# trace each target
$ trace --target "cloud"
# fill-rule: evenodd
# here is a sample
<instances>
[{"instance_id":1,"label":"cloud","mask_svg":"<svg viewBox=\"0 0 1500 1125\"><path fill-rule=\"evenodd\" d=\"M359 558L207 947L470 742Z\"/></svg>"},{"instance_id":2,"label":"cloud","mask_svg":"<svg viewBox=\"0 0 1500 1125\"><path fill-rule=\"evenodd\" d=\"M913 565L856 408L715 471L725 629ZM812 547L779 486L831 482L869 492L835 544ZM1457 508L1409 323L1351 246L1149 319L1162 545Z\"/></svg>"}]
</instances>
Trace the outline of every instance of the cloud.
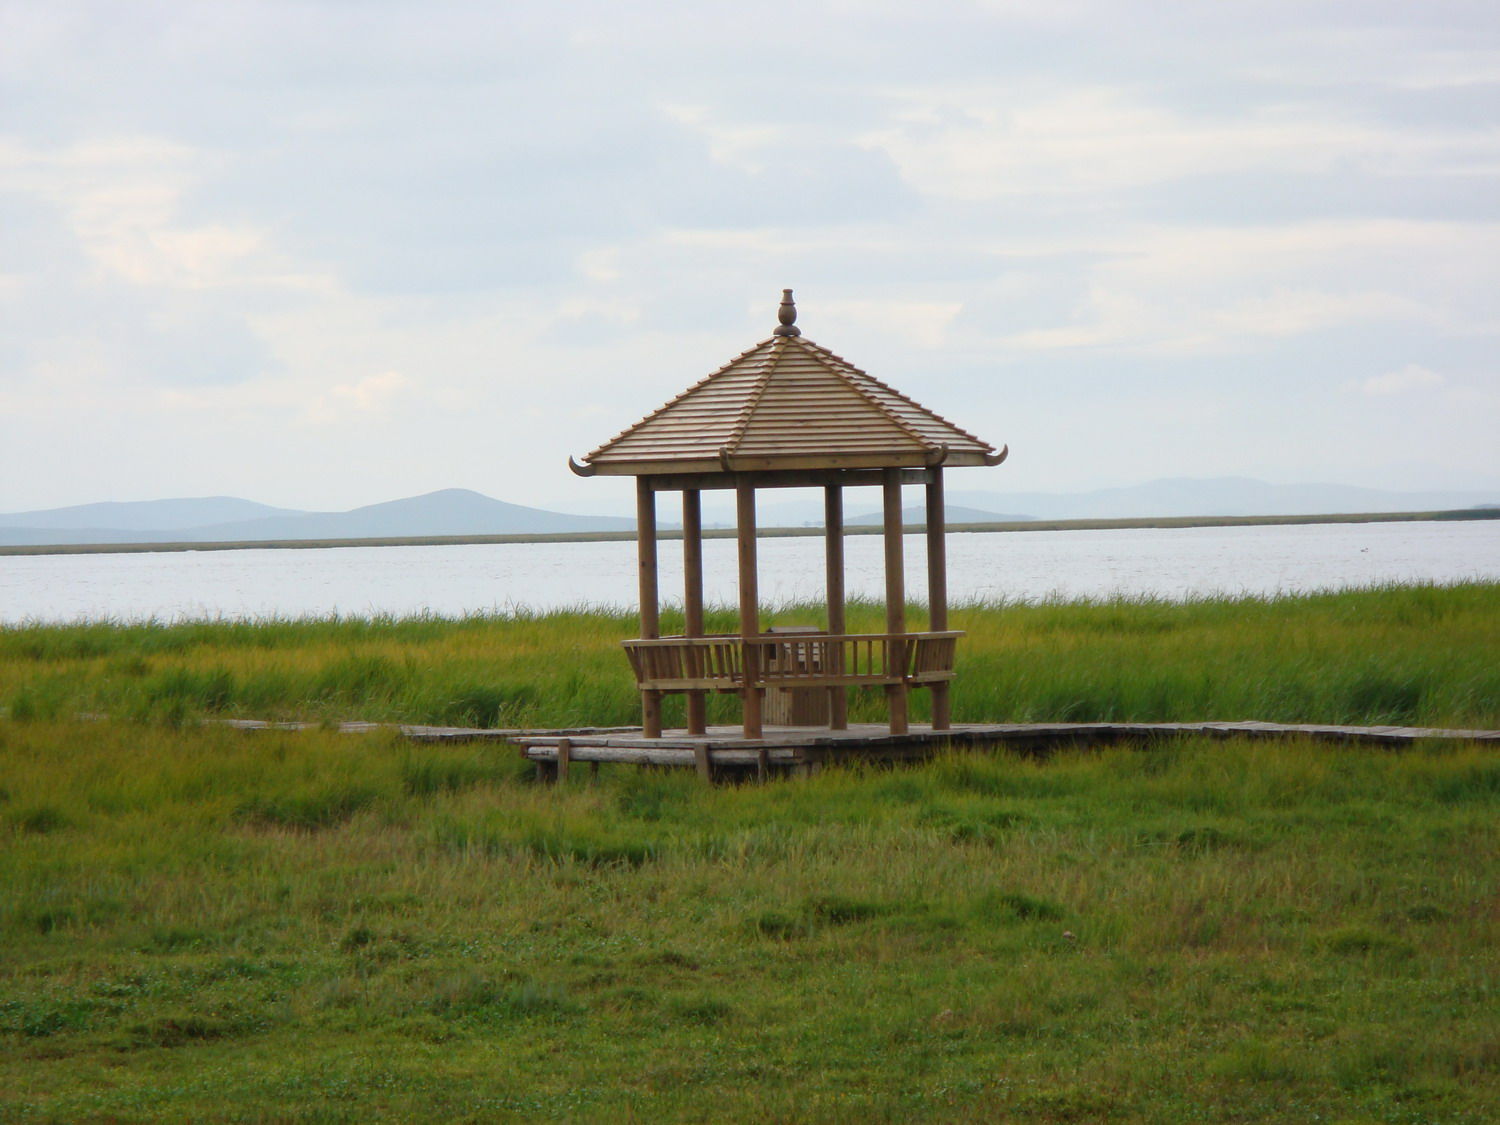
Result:
<instances>
[{"instance_id":1,"label":"cloud","mask_svg":"<svg viewBox=\"0 0 1500 1125\"><path fill-rule=\"evenodd\" d=\"M309 424L322 424L343 422L357 416L389 412L396 398L412 387L411 380L398 371L392 370L366 376L353 382L334 385L322 394L312 398L302 409L302 419Z\"/></svg>"},{"instance_id":2,"label":"cloud","mask_svg":"<svg viewBox=\"0 0 1500 1125\"><path fill-rule=\"evenodd\" d=\"M1490 129L1408 129L1366 121L1324 105L1272 104L1214 113L1151 102L1125 90L1103 87L1051 91L1020 84L915 89L897 93L889 124L864 134L860 143L889 155L909 183L928 195L971 201L1007 199L1025 195L1067 195L1125 191L1171 181L1269 169L1299 177L1366 164L1384 176L1414 166L1434 174L1493 169L1500 158L1500 141Z\"/></svg>"},{"instance_id":3,"label":"cloud","mask_svg":"<svg viewBox=\"0 0 1500 1125\"><path fill-rule=\"evenodd\" d=\"M210 154L164 138L143 136L106 136L69 145L43 146L0 140L0 188L12 198L33 199L58 215L78 250L101 276L139 286L178 289L204 289L249 283L284 283L288 280L278 268L267 273L269 256L262 230L222 221L196 224L183 221L183 199L207 177L209 168L221 161Z\"/></svg>"},{"instance_id":4,"label":"cloud","mask_svg":"<svg viewBox=\"0 0 1500 1125\"><path fill-rule=\"evenodd\" d=\"M1398 86L1418 90L1461 88L1479 86L1500 86L1500 50L1470 50L1455 50L1426 52L1417 56L1395 80Z\"/></svg>"},{"instance_id":5,"label":"cloud","mask_svg":"<svg viewBox=\"0 0 1500 1125\"><path fill-rule=\"evenodd\" d=\"M821 301L816 304L816 315L862 335L897 336L911 344L924 349L937 349L943 347L949 335L950 327L963 310L962 302L902 300L898 299L841 300Z\"/></svg>"},{"instance_id":6,"label":"cloud","mask_svg":"<svg viewBox=\"0 0 1500 1125\"><path fill-rule=\"evenodd\" d=\"M783 125L764 124L756 125L738 125L717 121L706 107L668 105L662 108L668 117L702 134L706 139L710 156L717 162L755 174L766 172L766 151L789 137L790 129Z\"/></svg>"},{"instance_id":7,"label":"cloud","mask_svg":"<svg viewBox=\"0 0 1500 1125\"><path fill-rule=\"evenodd\" d=\"M592 446L770 332L781 287L794 287L809 336L1017 452L1006 472L1049 488L1111 481L1150 444L1154 471L1255 473L1262 462L1227 438L1228 419L1258 418L1253 446L1290 445L1297 425L1323 432L1421 407L1426 458L1492 458L1496 403L1483 388L1500 328L1500 53L1492 4L1266 0L1254 5L1122 5L1106 0L901 4L891 0L811 0L790 14L738 6L472 5L455 0L193 6L149 0L145 11L61 0L0 16L0 104L17 107L0 129L0 509L96 500L100 479L133 496L183 494L212 471L215 489L335 508L449 484L525 492L533 503L591 500L614 485L569 477L561 457ZM1365 385L1413 354L1453 381L1383 395ZM1338 475L1340 451L1297 440Z\"/></svg>"},{"instance_id":8,"label":"cloud","mask_svg":"<svg viewBox=\"0 0 1500 1125\"><path fill-rule=\"evenodd\" d=\"M1444 376L1428 368L1414 364L1409 364L1399 369L1348 384L1348 389L1356 390L1367 395L1382 396L1398 395L1441 388L1447 385L1448 381Z\"/></svg>"},{"instance_id":9,"label":"cloud","mask_svg":"<svg viewBox=\"0 0 1500 1125\"><path fill-rule=\"evenodd\" d=\"M290 379L265 379L233 386L166 390L156 397L157 406L185 417L226 416L261 423L278 420L300 426L327 427L366 423L374 416L389 417L398 401L415 387L412 380L400 371L390 370L318 387Z\"/></svg>"},{"instance_id":10,"label":"cloud","mask_svg":"<svg viewBox=\"0 0 1500 1125\"><path fill-rule=\"evenodd\" d=\"M1080 245L1095 251L1086 262L1065 267L1081 275L1067 323L1027 328L1004 337L1007 345L1029 351L1106 348L1163 353L1219 352L1361 324L1482 335L1500 330L1494 302L1479 279L1490 270L1475 257L1455 249L1458 242L1500 249L1500 225L1384 222L1315 223L1245 227L1132 227Z\"/></svg>"}]
</instances>

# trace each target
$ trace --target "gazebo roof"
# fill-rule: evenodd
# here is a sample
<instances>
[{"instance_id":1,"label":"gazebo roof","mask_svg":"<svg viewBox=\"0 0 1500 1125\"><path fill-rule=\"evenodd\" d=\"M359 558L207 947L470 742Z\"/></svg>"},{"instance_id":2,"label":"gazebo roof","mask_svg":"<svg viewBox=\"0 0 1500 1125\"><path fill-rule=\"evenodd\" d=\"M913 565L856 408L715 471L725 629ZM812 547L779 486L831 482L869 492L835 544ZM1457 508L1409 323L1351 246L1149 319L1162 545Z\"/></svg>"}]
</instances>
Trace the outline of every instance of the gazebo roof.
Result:
<instances>
[{"instance_id":1,"label":"gazebo roof","mask_svg":"<svg viewBox=\"0 0 1500 1125\"><path fill-rule=\"evenodd\" d=\"M575 470L586 475L633 475L809 469L845 469L998 464L1005 454L799 334L789 290L785 292L778 331L587 455Z\"/></svg>"}]
</instances>

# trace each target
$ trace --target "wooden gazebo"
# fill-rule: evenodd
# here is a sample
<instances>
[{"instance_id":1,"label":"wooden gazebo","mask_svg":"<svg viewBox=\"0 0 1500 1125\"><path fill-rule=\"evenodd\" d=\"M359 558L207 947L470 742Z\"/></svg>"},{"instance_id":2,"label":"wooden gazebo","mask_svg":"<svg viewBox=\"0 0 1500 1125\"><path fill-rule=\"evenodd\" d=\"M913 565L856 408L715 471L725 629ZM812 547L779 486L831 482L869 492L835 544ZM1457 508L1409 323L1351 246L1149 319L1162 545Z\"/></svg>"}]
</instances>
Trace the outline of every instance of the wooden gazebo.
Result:
<instances>
[{"instance_id":1,"label":"wooden gazebo","mask_svg":"<svg viewBox=\"0 0 1500 1125\"><path fill-rule=\"evenodd\" d=\"M765 692L776 692L781 716L799 711L786 703L823 705L799 708L837 731L847 728L847 686L882 686L888 697L890 734L908 731L907 696L913 686L930 690L933 730L950 728L949 689L959 632L948 630L943 477L944 467L998 465L1007 456L800 334L790 290L784 291L775 333L571 466L578 475L625 475L637 477L640 639L623 642L641 690L644 737L661 737L661 700L666 693L685 693L689 735L706 732L706 692L735 692L742 698L744 738L762 739ZM759 620L755 489L809 486L825 489L827 630L762 631ZM842 489L871 484L883 487L886 629L880 634L847 634L845 622ZM701 492L734 489L737 513L739 633L704 635ZM659 626L656 493L682 492L684 635L661 637ZM901 485L925 485L929 631L906 630Z\"/></svg>"}]
</instances>

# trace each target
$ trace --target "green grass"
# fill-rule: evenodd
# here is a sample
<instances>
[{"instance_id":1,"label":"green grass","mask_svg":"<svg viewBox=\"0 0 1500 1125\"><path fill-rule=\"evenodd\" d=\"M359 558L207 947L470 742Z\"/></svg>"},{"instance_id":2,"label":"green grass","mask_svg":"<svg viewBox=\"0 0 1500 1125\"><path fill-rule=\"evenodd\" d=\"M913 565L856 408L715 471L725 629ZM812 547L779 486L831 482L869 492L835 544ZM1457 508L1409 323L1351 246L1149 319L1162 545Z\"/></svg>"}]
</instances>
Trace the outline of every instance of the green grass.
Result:
<instances>
[{"instance_id":1,"label":"green grass","mask_svg":"<svg viewBox=\"0 0 1500 1125\"><path fill-rule=\"evenodd\" d=\"M1500 1103L1499 758L1478 746L1423 747L1399 753L1305 743L1190 740L1030 759L1008 754L945 757L918 768L825 771L815 777L709 789L690 772L608 768L559 788L536 787L514 752L489 744L413 746L391 736L35 720L0 725L0 1121L166 1120L1229 1121L1484 1122Z\"/></svg>"},{"instance_id":2,"label":"green grass","mask_svg":"<svg viewBox=\"0 0 1500 1125\"><path fill-rule=\"evenodd\" d=\"M1272 721L1500 728L1500 584L1476 582L1449 586L1396 586L1305 596L970 605L954 608L952 624L966 631L954 693L955 717L962 721L1173 721L1255 719ZM618 644L637 630L630 615L585 609L552 613L442 618L116 624L0 627L0 708L20 722L96 713L169 725L204 716L324 720L361 719L488 727L618 725L639 722L637 698ZM784 606L767 613L768 622L820 622L822 607ZM877 632L885 627L879 606L851 606L850 629ZM851 714L857 721L880 718L883 698L874 692L854 695ZM710 718L732 722L737 701L715 696ZM710 630L733 630L733 616L722 611L710 615ZM681 723L681 699L668 704L668 723ZM926 694L914 696L916 718L925 718ZM925 614L913 606L909 619L920 628Z\"/></svg>"},{"instance_id":3,"label":"green grass","mask_svg":"<svg viewBox=\"0 0 1500 1125\"><path fill-rule=\"evenodd\" d=\"M617 641L634 633L628 616L584 611L499 617L0 628L0 1121L273 1120L1210 1121L1485 1122L1500 1106L1500 760L1489 747L1440 744L1398 752L1297 742L1177 741L1025 758L1007 753L946 757L916 768L826 771L813 777L709 789L689 771L579 770L564 788L537 787L515 752L493 744L411 745L388 733L242 732L195 723L200 717L363 718L490 725L632 722L637 703ZM965 640L954 699L960 719L1234 719L1500 727L1500 584L1382 588L1303 597L967 606L953 614ZM860 605L852 627L879 631L880 608ZM816 621L816 609L784 606L770 620ZM879 698L857 696L855 717L878 717Z\"/></svg>"}]
</instances>

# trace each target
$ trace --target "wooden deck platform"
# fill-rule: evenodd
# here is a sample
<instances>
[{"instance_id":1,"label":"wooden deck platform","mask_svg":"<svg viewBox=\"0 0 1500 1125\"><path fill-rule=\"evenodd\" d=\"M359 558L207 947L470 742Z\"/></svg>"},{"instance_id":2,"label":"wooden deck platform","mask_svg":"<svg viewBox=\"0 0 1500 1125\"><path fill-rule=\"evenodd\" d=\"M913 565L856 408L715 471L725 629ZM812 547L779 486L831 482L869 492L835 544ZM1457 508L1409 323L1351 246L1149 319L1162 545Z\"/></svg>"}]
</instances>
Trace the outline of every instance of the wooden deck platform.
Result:
<instances>
[{"instance_id":1,"label":"wooden deck platform","mask_svg":"<svg viewBox=\"0 0 1500 1125\"><path fill-rule=\"evenodd\" d=\"M809 773L833 762L922 760L950 747L983 749L1006 745L1040 753L1059 745L1092 745L1186 735L1226 738L1279 738L1298 736L1320 740L1400 747L1427 741L1472 741L1500 747L1500 730L1276 723L1253 721L1174 723L1032 723L958 724L946 732L915 724L905 735L891 735L885 724L852 724L849 730L835 731L820 727L766 727L761 740L745 739L739 726L711 727L703 737L669 731L661 738L645 738L640 727L592 727L541 730L452 727L345 721L337 729L350 735L393 729L415 743L494 741L514 746L545 780L565 779L573 763L611 763L694 768L706 779L785 772ZM247 731L318 729L319 723L230 719L211 722Z\"/></svg>"},{"instance_id":2,"label":"wooden deck platform","mask_svg":"<svg viewBox=\"0 0 1500 1125\"><path fill-rule=\"evenodd\" d=\"M987 748L1003 745L1039 750L1063 744L1094 744L1168 736L1273 737L1301 736L1324 740L1398 746L1433 740L1500 742L1500 731L1442 729L1386 726L1370 727L1242 721L1238 722L1149 723L958 724L946 732L915 725L904 735L891 735L884 724L854 724L844 732L810 727L767 727L761 740L744 739L739 727L711 727L703 737L669 731L661 738L644 738L639 729L589 732L507 731L505 740L518 746L523 757L537 764L539 776L550 781L566 777L570 764L611 762L643 765L693 767L706 779L732 773L811 772L825 764L852 761L888 761L926 758L949 747ZM417 740L448 740L453 735L408 733Z\"/></svg>"}]
</instances>

